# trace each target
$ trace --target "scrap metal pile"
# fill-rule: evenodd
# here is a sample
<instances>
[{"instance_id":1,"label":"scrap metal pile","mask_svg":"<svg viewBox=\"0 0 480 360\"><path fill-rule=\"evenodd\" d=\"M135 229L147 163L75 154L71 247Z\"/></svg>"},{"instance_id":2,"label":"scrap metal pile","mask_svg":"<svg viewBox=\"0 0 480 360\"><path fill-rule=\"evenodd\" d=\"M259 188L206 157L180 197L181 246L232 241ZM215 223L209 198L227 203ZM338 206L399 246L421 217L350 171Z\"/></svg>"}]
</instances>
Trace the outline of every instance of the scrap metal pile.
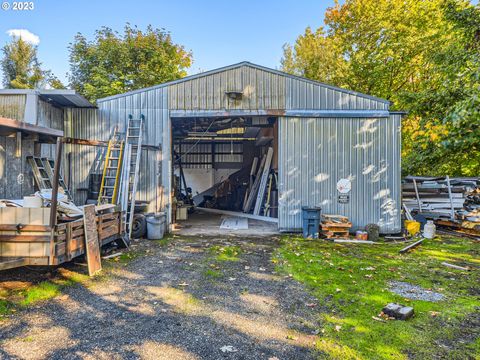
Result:
<instances>
[{"instance_id":1,"label":"scrap metal pile","mask_svg":"<svg viewBox=\"0 0 480 360\"><path fill-rule=\"evenodd\" d=\"M404 208L407 213L407 217L412 214L416 217L420 216L426 219L434 220L437 224L461 229L480 230L480 178L459 178L439 177L421 177L409 176L404 179L402 186L402 195Z\"/></svg>"}]
</instances>

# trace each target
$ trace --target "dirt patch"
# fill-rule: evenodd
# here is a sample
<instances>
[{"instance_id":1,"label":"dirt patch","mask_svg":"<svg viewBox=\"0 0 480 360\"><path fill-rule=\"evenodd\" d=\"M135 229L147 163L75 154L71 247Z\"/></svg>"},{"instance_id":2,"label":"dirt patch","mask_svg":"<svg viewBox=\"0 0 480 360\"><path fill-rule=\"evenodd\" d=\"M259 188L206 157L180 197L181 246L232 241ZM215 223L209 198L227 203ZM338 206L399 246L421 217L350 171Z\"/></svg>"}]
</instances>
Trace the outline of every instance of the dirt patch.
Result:
<instances>
[{"instance_id":1,"label":"dirt patch","mask_svg":"<svg viewBox=\"0 0 480 360\"><path fill-rule=\"evenodd\" d=\"M0 331L0 358L20 357L36 359L45 358L56 359L83 358L126 358L217 359L221 358L238 359L307 359L316 357L315 346L319 326L317 310L305 305L316 301L303 287L292 279L276 274L270 255L278 245L276 238L256 238L251 240L239 238L190 238L173 238L168 244L145 241L137 243L134 251L143 254L126 263L111 261L114 266L109 275L97 286L76 285L66 288L63 295L11 316L3 322ZM39 348L43 350L36 355L31 350Z\"/></svg>"}]
</instances>

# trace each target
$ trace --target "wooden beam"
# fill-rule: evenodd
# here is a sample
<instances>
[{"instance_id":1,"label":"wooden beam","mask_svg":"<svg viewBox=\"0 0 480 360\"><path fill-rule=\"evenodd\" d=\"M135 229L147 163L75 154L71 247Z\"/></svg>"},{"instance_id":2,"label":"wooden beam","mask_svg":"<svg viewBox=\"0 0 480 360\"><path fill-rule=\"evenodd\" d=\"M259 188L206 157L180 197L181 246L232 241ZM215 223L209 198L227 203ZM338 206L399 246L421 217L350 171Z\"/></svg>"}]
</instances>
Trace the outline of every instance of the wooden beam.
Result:
<instances>
[{"instance_id":1,"label":"wooden beam","mask_svg":"<svg viewBox=\"0 0 480 360\"><path fill-rule=\"evenodd\" d=\"M0 127L9 128L27 132L34 133L56 137L63 137L64 133L63 131L45 127L34 125L24 122L19 121L12 119L0 117Z\"/></svg>"},{"instance_id":2,"label":"wooden beam","mask_svg":"<svg viewBox=\"0 0 480 360\"><path fill-rule=\"evenodd\" d=\"M422 243L425 239L426 238L423 238L405 247L398 252L400 253L404 253L416 247Z\"/></svg>"},{"instance_id":3,"label":"wooden beam","mask_svg":"<svg viewBox=\"0 0 480 360\"><path fill-rule=\"evenodd\" d=\"M55 250L54 242L55 238L55 227L57 220L57 213L58 191L59 181L60 169L62 154L62 149L63 143L61 138L57 138L56 149L56 153L53 183L52 186L52 199L51 203L50 224L51 229L50 243L50 247L49 264L52 265L54 264Z\"/></svg>"},{"instance_id":4,"label":"wooden beam","mask_svg":"<svg viewBox=\"0 0 480 360\"><path fill-rule=\"evenodd\" d=\"M39 231L43 231L47 232L51 230L50 226L46 225L38 225L24 224L12 225L4 224L0 224L0 231L13 231L26 232Z\"/></svg>"},{"instance_id":5,"label":"wooden beam","mask_svg":"<svg viewBox=\"0 0 480 360\"><path fill-rule=\"evenodd\" d=\"M20 235L16 234L14 235L0 235L0 242L36 242L34 243L41 242L49 242L50 240L50 236L48 235Z\"/></svg>"},{"instance_id":6,"label":"wooden beam","mask_svg":"<svg viewBox=\"0 0 480 360\"><path fill-rule=\"evenodd\" d=\"M96 146L107 147L108 145L108 141L95 140L85 139L66 137L63 137L63 142L69 144L85 145L92 146ZM142 144L142 149L157 150L161 150L160 146L146 144Z\"/></svg>"}]
</instances>

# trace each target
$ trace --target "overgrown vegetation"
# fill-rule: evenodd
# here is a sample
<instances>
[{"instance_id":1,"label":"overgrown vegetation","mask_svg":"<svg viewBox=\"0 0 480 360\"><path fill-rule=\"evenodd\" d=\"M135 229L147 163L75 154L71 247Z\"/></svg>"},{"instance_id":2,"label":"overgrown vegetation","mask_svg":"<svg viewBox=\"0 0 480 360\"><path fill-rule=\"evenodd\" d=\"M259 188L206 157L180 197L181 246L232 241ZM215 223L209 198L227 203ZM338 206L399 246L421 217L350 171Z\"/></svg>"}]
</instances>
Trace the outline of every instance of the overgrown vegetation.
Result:
<instances>
[{"instance_id":1,"label":"overgrown vegetation","mask_svg":"<svg viewBox=\"0 0 480 360\"><path fill-rule=\"evenodd\" d=\"M282 246L273 259L280 271L307 285L318 300L316 307L323 326L319 329L318 349L334 359L405 359L409 358L424 359L480 359L480 307L478 282L480 267L480 245L468 239L446 238L425 241L420 247L411 253L401 255L397 252L405 244L365 245L339 245L321 241L305 240L293 237L284 237ZM410 300L389 291L390 281L401 281L424 287L445 295L444 300L437 302ZM396 302L415 307L415 317L407 321L390 320L383 322L374 319L388 302ZM440 264L444 261L471 266L475 269L469 272L455 271Z\"/></svg>"},{"instance_id":2,"label":"overgrown vegetation","mask_svg":"<svg viewBox=\"0 0 480 360\"><path fill-rule=\"evenodd\" d=\"M427 175L457 175L476 176L480 170L480 129L478 125L479 112L480 68L480 6L471 4L469 0L345 0L328 9L325 15L325 26L314 30L307 28L294 44L285 46L282 66L284 71L381 97L393 101L392 109L409 111L403 127L403 156L402 169L404 174Z\"/></svg>"}]
</instances>

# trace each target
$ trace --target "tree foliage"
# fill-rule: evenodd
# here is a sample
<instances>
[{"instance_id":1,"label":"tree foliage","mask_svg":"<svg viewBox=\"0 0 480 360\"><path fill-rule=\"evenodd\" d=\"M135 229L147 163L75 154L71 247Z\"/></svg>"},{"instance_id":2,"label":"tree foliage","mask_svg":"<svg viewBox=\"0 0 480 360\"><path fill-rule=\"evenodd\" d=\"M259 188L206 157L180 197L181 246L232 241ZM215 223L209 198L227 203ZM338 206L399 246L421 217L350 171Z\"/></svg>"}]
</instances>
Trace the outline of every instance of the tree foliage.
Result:
<instances>
[{"instance_id":1,"label":"tree foliage","mask_svg":"<svg viewBox=\"0 0 480 360\"><path fill-rule=\"evenodd\" d=\"M103 27L95 32L95 37L94 41L88 41L84 35L78 33L70 47L70 72L69 79L72 87L91 101L108 96L154 85L186 76L186 69L192 64L192 55L181 46L173 42L169 33L162 29L155 29L150 26L144 32L127 24L122 35L107 27Z\"/></svg>"},{"instance_id":2,"label":"tree foliage","mask_svg":"<svg viewBox=\"0 0 480 360\"><path fill-rule=\"evenodd\" d=\"M322 27L313 33L309 27L297 40L293 46L285 45L282 66L285 71L388 99L392 102L392 108L406 110L409 114L403 124L403 167L405 173L426 174L477 175L480 169L478 115L479 38L480 10L466 0L346 0L342 5L338 3L327 11L325 18L326 31Z\"/></svg>"},{"instance_id":3,"label":"tree foliage","mask_svg":"<svg viewBox=\"0 0 480 360\"><path fill-rule=\"evenodd\" d=\"M11 42L6 44L2 49L3 56L0 62L4 77L3 84L6 88L25 89L45 88L47 85L54 88L63 88L63 84L48 70L43 70L37 56L37 47L30 44L25 41L20 37L15 37Z\"/></svg>"}]
</instances>

